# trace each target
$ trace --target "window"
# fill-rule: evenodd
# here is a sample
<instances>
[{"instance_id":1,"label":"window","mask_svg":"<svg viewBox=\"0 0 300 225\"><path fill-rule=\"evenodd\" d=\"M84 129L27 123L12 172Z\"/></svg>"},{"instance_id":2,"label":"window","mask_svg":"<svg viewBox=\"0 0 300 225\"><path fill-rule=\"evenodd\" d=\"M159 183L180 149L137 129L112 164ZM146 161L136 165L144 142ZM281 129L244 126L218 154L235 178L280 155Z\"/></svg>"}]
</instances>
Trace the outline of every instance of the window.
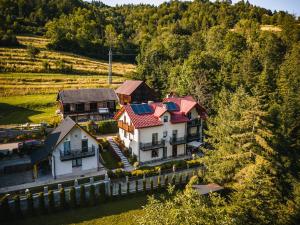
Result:
<instances>
[{"instance_id":1,"label":"window","mask_svg":"<svg viewBox=\"0 0 300 225\"><path fill-rule=\"evenodd\" d=\"M158 133L153 133L152 136L152 144L157 144L158 142Z\"/></svg>"},{"instance_id":2,"label":"window","mask_svg":"<svg viewBox=\"0 0 300 225\"><path fill-rule=\"evenodd\" d=\"M164 122L168 122L168 116L164 116L163 119Z\"/></svg>"},{"instance_id":3,"label":"window","mask_svg":"<svg viewBox=\"0 0 300 225\"><path fill-rule=\"evenodd\" d=\"M82 166L82 159L80 158L78 159L76 159L72 160L72 167L77 167Z\"/></svg>"},{"instance_id":4,"label":"window","mask_svg":"<svg viewBox=\"0 0 300 225\"><path fill-rule=\"evenodd\" d=\"M65 141L64 144L64 152L65 156L66 154L70 154L71 150L70 145L70 141Z\"/></svg>"},{"instance_id":5,"label":"window","mask_svg":"<svg viewBox=\"0 0 300 225\"><path fill-rule=\"evenodd\" d=\"M97 112L97 103L90 103L90 111L93 112Z\"/></svg>"},{"instance_id":6,"label":"window","mask_svg":"<svg viewBox=\"0 0 300 225\"><path fill-rule=\"evenodd\" d=\"M190 111L187 115L188 118L191 119L191 113Z\"/></svg>"},{"instance_id":7,"label":"window","mask_svg":"<svg viewBox=\"0 0 300 225\"><path fill-rule=\"evenodd\" d=\"M83 139L82 142L82 152L87 152L88 150L88 140L87 139Z\"/></svg>"},{"instance_id":8,"label":"window","mask_svg":"<svg viewBox=\"0 0 300 225\"><path fill-rule=\"evenodd\" d=\"M84 103L79 103L81 104L76 104L76 106L75 107L77 112L84 112Z\"/></svg>"},{"instance_id":9,"label":"window","mask_svg":"<svg viewBox=\"0 0 300 225\"><path fill-rule=\"evenodd\" d=\"M168 134L168 132L166 131L163 132L163 137L166 138Z\"/></svg>"},{"instance_id":10,"label":"window","mask_svg":"<svg viewBox=\"0 0 300 225\"><path fill-rule=\"evenodd\" d=\"M124 137L127 138L127 133L124 129Z\"/></svg>"},{"instance_id":11,"label":"window","mask_svg":"<svg viewBox=\"0 0 300 225\"><path fill-rule=\"evenodd\" d=\"M178 130L177 132L177 130L173 130L172 137L176 139L177 137Z\"/></svg>"},{"instance_id":12,"label":"window","mask_svg":"<svg viewBox=\"0 0 300 225\"><path fill-rule=\"evenodd\" d=\"M157 150L152 150L151 156L153 157L151 158L155 158L158 157L158 150L156 149Z\"/></svg>"},{"instance_id":13,"label":"window","mask_svg":"<svg viewBox=\"0 0 300 225\"><path fill-rule=\"evenodd\" d=\"M70 104L65 104L63 105L64 111L65 112L70 112Z\"/></svg>"}]
</instances>

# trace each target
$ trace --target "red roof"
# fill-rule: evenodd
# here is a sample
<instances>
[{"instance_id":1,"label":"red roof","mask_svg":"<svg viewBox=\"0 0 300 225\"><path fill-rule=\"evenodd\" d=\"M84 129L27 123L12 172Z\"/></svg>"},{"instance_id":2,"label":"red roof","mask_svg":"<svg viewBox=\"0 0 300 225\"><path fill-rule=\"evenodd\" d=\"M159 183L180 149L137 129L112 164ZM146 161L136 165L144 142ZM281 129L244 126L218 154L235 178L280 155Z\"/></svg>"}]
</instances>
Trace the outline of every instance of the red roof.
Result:
<instances>
[{"instance_id":1,"label":"red roof","mask_svg":"<svg viewBox=\"0 0 300 225\"><path fill-rule=\"evenodd\" d=\"M115 93L120 94L131 95L143 82L144 81L136 80L126 80L124 83L115 90Z\"/></svg>"},{"instance_id":2,"label":"red roof","mask_svg":"<svg viewBox=\"0 0 300 225\"><path fill-rule=\"evenodd\" d=\"M117 113L114 118L114 119L118 120L125 110L126 111L136 129L140 128L158 126L163 125L159 118L167 111L170 113L171 117L170 123L181 123L189 121L187 114L191 109L195 107L200 115L200 117L205 119L207 115L205 109L201 106L190 96L184 97L173 97L164 99L163 102L159 102L148 104L152 107L153 111L152 113L144 114L135 114L131 106L132 105L124 105ZM172 111L168 111L165 106L164 102L174 102L178 106L178 110Z\"/></svg>"}]
</instances>

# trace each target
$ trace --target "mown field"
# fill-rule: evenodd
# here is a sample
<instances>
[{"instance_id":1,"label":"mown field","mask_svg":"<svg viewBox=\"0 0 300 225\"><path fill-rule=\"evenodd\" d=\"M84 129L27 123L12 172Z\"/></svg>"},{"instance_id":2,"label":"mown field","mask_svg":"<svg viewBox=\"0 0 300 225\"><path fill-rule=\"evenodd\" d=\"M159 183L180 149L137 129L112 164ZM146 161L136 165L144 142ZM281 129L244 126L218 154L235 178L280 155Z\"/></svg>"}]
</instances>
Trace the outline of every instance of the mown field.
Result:
<instances>
[{"instance_id":1,"label":"mown field","mask_svg":"<svg viewBox=\"0 0 300 225\"><path fill-rule=\"evenodd\" d=\"M125 80L124 76L135 69L134 64L118 63L120 62L113 63L113 85L107 85L107 62L88 58L73 54L50 51L46 49L47 39L39 37L30 37L18 36L18 39L23 46L19 48L0 48L0 66L5 72L0 73L0 125L17 124L31 122L31 123L50 122L56 117L55 113L56 109L56 95L59 90L67 89L108 87L115 88ZM35 59L31 59L28 55L26 45L32 45L39 48L40 52ZM56 62L62 62L73 70L68 74L60 72ZM51 69L47 72L44 71L43 64L46 60L49 64Z\"/></svg>"},{"instance_id":2,"label":"mown field","mask_svg":"<svg viewBox=\"0 0 300 225\"><path fill-rule=\"evenodd\" d=\"M130 198L125 198L121 200L117 200L112 202L108 202L96 207L83 208L56 213L55 214L43 215L34 216L30 218L14 221L13 220L8 223L11 225L16 224L29 225L33 224L54 225L66 225L70 224L85 225L132 225L136 224L136 218L143 213L141 209L146 203L146 196L143 195Z\"/></svg>"}]
</instances>

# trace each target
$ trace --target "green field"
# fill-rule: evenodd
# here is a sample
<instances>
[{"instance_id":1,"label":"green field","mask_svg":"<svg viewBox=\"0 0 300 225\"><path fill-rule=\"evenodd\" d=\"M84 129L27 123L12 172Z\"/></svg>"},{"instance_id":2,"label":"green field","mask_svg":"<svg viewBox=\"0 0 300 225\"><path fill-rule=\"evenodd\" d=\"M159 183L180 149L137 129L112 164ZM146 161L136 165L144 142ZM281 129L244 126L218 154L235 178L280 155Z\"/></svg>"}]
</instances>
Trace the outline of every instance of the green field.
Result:
<instances>
[{"instance_id":1,"label":"green field","mask_svg":"<svg viewBox=\"0 0 300 225\"><path fill-rule=\"evenodd\" d=\"M141 209L146 203L146 195L129 198L125 198L121 200L117 200L112 202L108 202L96 207L85 208L73 210L70 210L49 215L35 216L31 218L24 219L17 221L10 221L9 223L10 225L15 224L30 225L34 224L39 225L59 225L63 224L65 225L69 224L94 225L130 225L136 224L135 220L137 216L141 215L143 213Z\"/></svg>"},{"instance_id":2,"label":"green field","mask_svg":"<svg viewBox=\"0 0 300 225\"><path fill-rule=\"evenodd\" d=\"M17 124L22 123L31 122L35 123L44 121L49 123L55 116L56 104L55 99L56 101L56 94L47 94L45 95L32 95L18 96L0 97L0 124L2 125L13 124Z\"/></svg>"}]
</instances>

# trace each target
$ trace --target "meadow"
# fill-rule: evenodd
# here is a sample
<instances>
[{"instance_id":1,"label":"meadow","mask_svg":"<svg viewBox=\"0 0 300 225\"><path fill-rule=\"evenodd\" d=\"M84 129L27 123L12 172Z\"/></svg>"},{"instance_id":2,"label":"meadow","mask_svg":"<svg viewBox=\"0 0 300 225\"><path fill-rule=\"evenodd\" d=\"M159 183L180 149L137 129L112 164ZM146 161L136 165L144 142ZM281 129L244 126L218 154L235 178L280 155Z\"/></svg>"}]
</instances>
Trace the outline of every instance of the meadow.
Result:
<instances>
[{"instance_id":1,"label":"meadow","mask_svg":"<svg viewBox=\"0 0 300 225\"><path fill-rule=\"evenodd\" d=\"M117 62L113 63L113 85L107 85L107 62L93 59L63 52L49 51L46 47L48 40L41 37L32 37L18 36L18 40L23 46L19 48L0 48L0 67L4 72L0 73L0 125L18 124L30 122L31 123L50 122L56 117L55 112L57 108L56 97L58 91L65 89L90 88L95 88L106 87L115 88L127 78L123 76L135 70L135 66L131 64ZM26 46L32 45L38 48L41 52L32 60L28 55ZM62 63L69 69L68 73L64 72L60 72ZM50 67L46 72L43 64L46 60Z\"/></svg>"}]
</instances>

